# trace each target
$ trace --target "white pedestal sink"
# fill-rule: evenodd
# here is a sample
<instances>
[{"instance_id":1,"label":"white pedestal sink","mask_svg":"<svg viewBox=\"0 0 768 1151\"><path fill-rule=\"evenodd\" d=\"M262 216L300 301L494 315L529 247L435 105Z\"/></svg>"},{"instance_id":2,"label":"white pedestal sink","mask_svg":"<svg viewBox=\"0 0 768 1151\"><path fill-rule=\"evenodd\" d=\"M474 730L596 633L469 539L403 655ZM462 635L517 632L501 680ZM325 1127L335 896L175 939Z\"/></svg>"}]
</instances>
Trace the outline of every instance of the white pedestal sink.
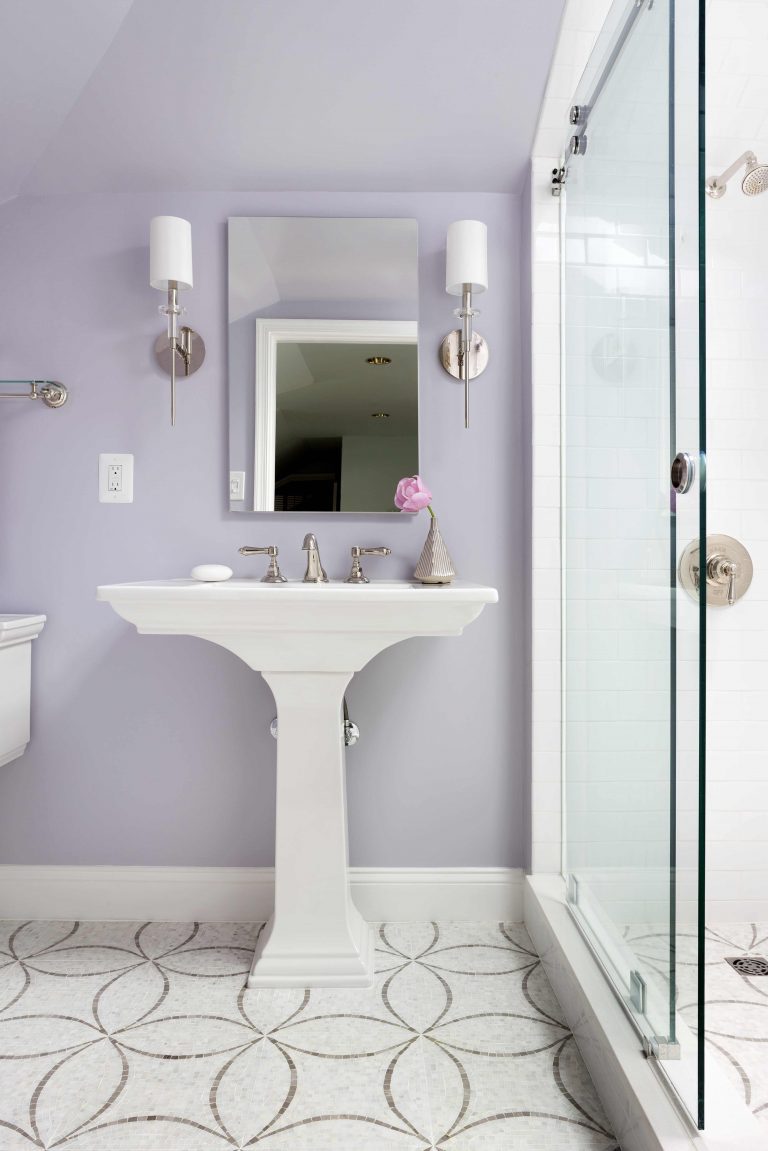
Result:
<instances>
[{"instance_id":1,"label":"white pedestal sink","mask_svg":"<svg viewBox=\"0 0 768 1151\"><path fill-rule=\"evenodd\" d=\"M111 585L98 588L97 596L144 634L178 634L201 637L228 649L264 676L275 697L278 716L275 911L260 937L249 979L249 987L371 986L373 981L373 944L370 930L351 901L348 873L347 824L341 711L344 693L352 675L383 649L412 636L456 636L499 596L494 588L458 582L448 586L427 586L406 582L381 582L364 585L291 583L270 585L247 579L207 585L189 579Z\"/></svg>"}]
</instances>

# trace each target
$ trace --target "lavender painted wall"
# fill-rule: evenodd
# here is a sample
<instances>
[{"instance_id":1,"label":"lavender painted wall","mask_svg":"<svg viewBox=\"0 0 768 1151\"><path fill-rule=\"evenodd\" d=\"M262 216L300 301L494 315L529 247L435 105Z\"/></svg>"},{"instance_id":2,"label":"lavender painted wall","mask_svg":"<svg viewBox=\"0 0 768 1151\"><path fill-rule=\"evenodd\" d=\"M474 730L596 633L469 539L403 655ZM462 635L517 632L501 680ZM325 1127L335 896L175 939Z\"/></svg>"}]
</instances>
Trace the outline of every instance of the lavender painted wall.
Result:
<instances>
[{"instance_id":1,"label":"lavender painted wall","mask_svg":"<svg viewBox=\"0 0 768 1151\"><path fill-rule=\"evenodd\" d=\"M49 623L34 649L33 738L27 755L0 770L0 863L268 865L272 862L275 746L268 733L274 702L262 679L224 650L191 638L142 637L94 598L97 583L182 575L201 560L229 562L239 576L262 571L236 554L242 543L277 543L286 575L301 576L303 532L316 530L331 578L345 575L350 544L389 544L395 553L374 575L408 576L428 528L425 518L240 516L227 511L226 216L234 214L393 215L419 219L422 470L435 492L441 525L462 577L497 585L502 598L459 638L408 641L378 656L349 686L350 709L363 735L348 757L351 860L356 865L425 866L520 865L523 859L522 792L524 729L524 474L521 426L519 287L520 202L505 194L184 193L159 195L22 198L0 208L0 376L36 374L61 379L71 388L69 404L59 412L19 402L0 409L0 611L45 611ZM157 294L147 287L148 218L163 211L187 216L193 224L196 288L187 295L188 321L206 337L206 367L180 390L177 428L168 427L168 381L153 368L150 345L161 328ZM484 219L489 227L490 290L483 298L479 328L491 345L491 366L473 389L471 429L463 430L461 389L438 366L438 342L454 321L443 285L446 224L465 215ZM97 502L97 455L103 450L135 453L135 503L114 507Z\"/></svg>"}]
</instances>

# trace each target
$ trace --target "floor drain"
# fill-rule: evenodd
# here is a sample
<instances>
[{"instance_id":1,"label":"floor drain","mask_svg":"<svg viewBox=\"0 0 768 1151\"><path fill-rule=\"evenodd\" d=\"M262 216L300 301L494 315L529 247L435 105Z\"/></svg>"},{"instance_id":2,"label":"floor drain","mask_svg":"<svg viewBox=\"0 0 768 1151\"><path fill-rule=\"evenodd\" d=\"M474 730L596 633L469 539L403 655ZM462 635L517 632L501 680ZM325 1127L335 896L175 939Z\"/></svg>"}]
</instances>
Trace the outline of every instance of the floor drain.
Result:
<instances>
[{"instance_id":1,"label":"floor drain","mask_svg":"<svg viewBox=\"0 0 768 1151\"><path fill-rule=\"evenodd\" d=\"M758 976L768 976L768 961L764 958L745 955L726 958L726 962L742 975L751 977Z\"/></svg>"}]
</instances>

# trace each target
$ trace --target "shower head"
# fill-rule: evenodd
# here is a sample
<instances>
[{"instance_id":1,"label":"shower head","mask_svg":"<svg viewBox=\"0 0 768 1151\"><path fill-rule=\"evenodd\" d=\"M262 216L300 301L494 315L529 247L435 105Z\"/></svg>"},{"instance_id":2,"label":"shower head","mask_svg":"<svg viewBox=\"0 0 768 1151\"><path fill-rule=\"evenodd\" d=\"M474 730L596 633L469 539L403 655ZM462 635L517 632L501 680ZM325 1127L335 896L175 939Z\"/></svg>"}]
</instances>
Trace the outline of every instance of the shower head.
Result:
<instances>
[{"instance_id":1,"label":"shower head","mask_svg":"<svg viewBox=\"0 0 768 1151\"><path fill-rule=\"evenodd\" d=\"M706 192L712 199L720 199L726 192L728 182L743 165L746 169L742 181L742 190L746 196L754 196L768 190L768 165L760 164L752 151L746 152L719 176L710 178L706 183Z\"/></svg>"},{"instance_id":2,"label":"shower head","mask_svg":"<svg viewBox=\"0 0 768 1151\"><path fill-rule=\"evenodd\" d=\"M755 158L747 164L746 171L742 183L742 190L745 195L752 196L758 195L767 190L768 190L768 165L760 164Z\"/></svg>"}]
</instances>

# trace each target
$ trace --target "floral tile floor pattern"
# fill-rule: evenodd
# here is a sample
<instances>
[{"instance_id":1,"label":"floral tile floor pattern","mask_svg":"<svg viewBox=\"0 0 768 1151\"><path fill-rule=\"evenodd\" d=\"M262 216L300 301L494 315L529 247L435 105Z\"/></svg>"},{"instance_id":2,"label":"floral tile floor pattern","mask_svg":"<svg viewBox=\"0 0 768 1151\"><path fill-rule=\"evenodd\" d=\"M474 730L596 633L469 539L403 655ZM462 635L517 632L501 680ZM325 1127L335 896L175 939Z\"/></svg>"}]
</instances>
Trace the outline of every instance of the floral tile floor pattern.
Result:
<instances>
[{"instance_id":1,"label":"floral tile floor pattern","mask_svg":"<svg viewBox=\"0 0 768 1151\"><path fill-rule=\"evenodd\" d=\"M0 922L0 1151L201 1151L251 1148L296 1151L618 1151L603 1110L530 941L522 926L502 924L385 924L377 927L376 982L373 990L245 990L257 925L129 923Z\"/></svg>"}]
</instances>

